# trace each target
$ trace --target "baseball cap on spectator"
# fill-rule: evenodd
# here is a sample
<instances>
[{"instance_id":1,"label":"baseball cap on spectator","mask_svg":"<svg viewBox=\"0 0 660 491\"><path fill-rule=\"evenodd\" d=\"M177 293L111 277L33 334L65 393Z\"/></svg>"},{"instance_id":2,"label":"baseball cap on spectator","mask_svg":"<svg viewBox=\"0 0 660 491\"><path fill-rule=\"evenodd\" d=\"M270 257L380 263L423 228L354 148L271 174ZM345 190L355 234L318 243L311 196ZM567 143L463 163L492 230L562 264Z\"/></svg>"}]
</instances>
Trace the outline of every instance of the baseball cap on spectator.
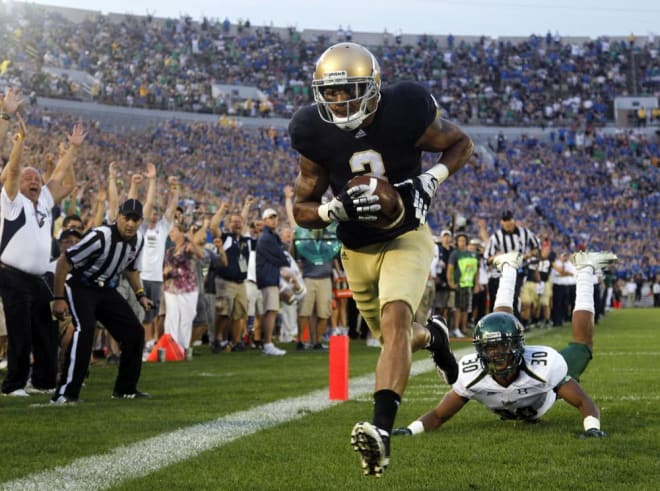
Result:
<instances>
[{"instance_id":1,"label":"baseball cap on spectator","mask_svg":"<svg viewBox=\"0 0 660 491\"><path fill-rule=\"evenodd\" d=\"M511 220L513 219L514 215L512 211L510 210L505 210L502 214L502 220L506 221Z\"/></svg>"},{"instance_id":2,"label":"baseball cap on spectator","mask_svg":"<svg viewBox=\"0 0 660 491\"><path fill-rule=\"evenodd\" d=\"M277 211L271 208L267 208L263 213L262 215L262 219L267 219L273 216L277 216L278 215Z\"/></svg>"},{"instance_id":3,"label":"baseball cap on spectator","mask_svg":"<svg viewBox=\"0 0 660 491\"><path fill-rule=\"evenodd\" d=\"M127 199L121 206L118 212L126 217L133 217L139 219L143 218L143 213L142 206L141 202L135 199Z\"/></svg>"},{"instance_id":4,"label":"baseball cap on spectator","mask_svg":"<svg viewBox=\"0 0 660 491\"><path fill-rule=\"evenodd\" d=\"M447 229L443 229L440 234L440 238L441 237L445 235L449 235L450 237L452 236L452 232L451 231Z\"/></svg>"}]
</instances>

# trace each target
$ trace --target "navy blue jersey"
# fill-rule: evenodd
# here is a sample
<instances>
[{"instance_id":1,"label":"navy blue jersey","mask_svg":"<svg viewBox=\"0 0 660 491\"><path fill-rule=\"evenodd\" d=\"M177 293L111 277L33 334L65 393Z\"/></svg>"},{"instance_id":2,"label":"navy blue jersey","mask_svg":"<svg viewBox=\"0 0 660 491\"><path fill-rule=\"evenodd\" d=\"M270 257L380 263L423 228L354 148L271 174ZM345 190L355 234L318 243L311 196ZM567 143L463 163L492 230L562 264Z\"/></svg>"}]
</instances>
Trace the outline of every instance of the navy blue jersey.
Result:
<instances>
[{"instance_id":1,"label":"navy blue jersey","mask_svg":"<svg viewBox=\"0 0 660 491\"><path fill-rule=\"evenodd\" d=\"M415 144L436 117L437 109L435 101L426 88L413 82L402 82L383 89L379 106L373 121L369 126L351 131L344 130L321 120L315 105L307 106L297 111L289 125L292 146L304 156L322 167L329 173L331 189L335 195L340 193L352 177L363 174L369 174L387 178L392 183L397 183L416 176L422 172L422 152ZM391 239L417 227L417 221L412 212L412 203L406 203L406 217L400 226L387 230L371 228L356 222L340 222L337 234L344 245L352 249Z\"/></svg>"}]
</instances>

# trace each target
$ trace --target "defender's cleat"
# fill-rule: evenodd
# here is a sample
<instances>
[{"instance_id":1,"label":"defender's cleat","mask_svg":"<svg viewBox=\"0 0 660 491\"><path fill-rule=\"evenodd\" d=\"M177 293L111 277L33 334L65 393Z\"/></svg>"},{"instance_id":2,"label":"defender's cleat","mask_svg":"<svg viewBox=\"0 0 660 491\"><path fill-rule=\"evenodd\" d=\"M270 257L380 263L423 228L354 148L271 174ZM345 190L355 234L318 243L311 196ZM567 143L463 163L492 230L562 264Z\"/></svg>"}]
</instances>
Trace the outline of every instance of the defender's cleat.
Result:
<instances>
[{"instance_id":1,"label":"defender's cleat","mask_svg":"<svg viewBox=\"0 0 660 491\"><path fill-rule=\"evenodd\" d=\"M360 454L363 471L365 475L372 475L380 478L389 465L389 434L385 431L368 422L359 422L354 427L351 434L351 444L354 450Z\"/></svg>"},{"instance_id":2,"label":"defender's cleat","mask_svg":"<svg viewBox=\"0 0 660 491\"><path fill-rule=\"evenodd\" d=\"M602 252L590 251L580 252L574 254L572 260L578 270L586 267L591 267L595 273L601 270L602 268L615 263L618 261L618 257L613 253L605 251Z\"/></svg>"},{"instance_id":3,"label":"defender's cleat","mask_svg":"<svg viewBox=\"0 0 660 491\"><path fill-rule=\"evenodd\" d=\"M431 332L431 341L427 349L431 351L433 360L437 367L438 373L444 380L447 384L451 385L457 381L459 368L455 357L450 348L449 339L449 330L445 319L439 315L434 315L429 318L425 327Z\"/></svg>"},{"instance_id":4,"label":"defender's cleat","mask_svg":"<svg viewBox=\"0 0 660 491\"><path fill-rule=\"evenodd\" d=\"M523 257L522 253L517 251L514 251L502 254L501 254L493 258L493 264L497 270L501 272L504 264L508 264L515 269L519 269L522 265L522 261Z\"/></svg>"}]
</instances>

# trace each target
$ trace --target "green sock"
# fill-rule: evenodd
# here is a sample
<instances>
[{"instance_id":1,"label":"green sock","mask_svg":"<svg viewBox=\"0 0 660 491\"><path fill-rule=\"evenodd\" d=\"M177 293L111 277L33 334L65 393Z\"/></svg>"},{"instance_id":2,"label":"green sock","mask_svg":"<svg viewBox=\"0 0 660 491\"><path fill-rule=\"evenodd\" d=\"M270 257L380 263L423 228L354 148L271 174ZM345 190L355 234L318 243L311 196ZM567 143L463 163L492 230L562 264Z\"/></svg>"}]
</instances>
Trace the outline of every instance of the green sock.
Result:
<instances>
[{"instance_id":1,"label":"green sock","mask_svg":"<svg viewBox=\"0 0 660 491\"><path fill-rule=\"evenodd\" d=\"M580 343L570 342L567 347L560 351L560 353L564 358L568 366L568 374L578 382L581 374L583 373L592 357L592 352L587 345Z\"/></svg>"}]
</instances>

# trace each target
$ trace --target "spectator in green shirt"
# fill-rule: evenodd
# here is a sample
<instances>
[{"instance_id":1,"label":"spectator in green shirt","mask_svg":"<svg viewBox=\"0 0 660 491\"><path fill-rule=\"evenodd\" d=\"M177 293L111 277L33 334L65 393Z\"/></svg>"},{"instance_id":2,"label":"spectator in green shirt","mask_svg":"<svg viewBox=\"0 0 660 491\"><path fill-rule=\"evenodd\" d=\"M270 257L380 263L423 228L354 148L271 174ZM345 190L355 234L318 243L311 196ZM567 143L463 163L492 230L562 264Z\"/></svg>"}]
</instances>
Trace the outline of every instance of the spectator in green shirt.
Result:
<instances>
[{"instance_id":1,"label":"spectator in green shirt","mask_svg":"<svg viewBox=\"0 0 660 491\"><path fill-rule=\"evenodd\" d=\"M463 232L456 233L456 247L449 257L449 263L447 269L447 279L450 289L455 290L455 306L456 312L454 316L454 328L452 334L456 337L465 337L467 328L468 315L472 307L472 302L473 290L478 270L478 259L475 253L468 250L468 238L467 234Z\"/></svg>"}]
</instances>

